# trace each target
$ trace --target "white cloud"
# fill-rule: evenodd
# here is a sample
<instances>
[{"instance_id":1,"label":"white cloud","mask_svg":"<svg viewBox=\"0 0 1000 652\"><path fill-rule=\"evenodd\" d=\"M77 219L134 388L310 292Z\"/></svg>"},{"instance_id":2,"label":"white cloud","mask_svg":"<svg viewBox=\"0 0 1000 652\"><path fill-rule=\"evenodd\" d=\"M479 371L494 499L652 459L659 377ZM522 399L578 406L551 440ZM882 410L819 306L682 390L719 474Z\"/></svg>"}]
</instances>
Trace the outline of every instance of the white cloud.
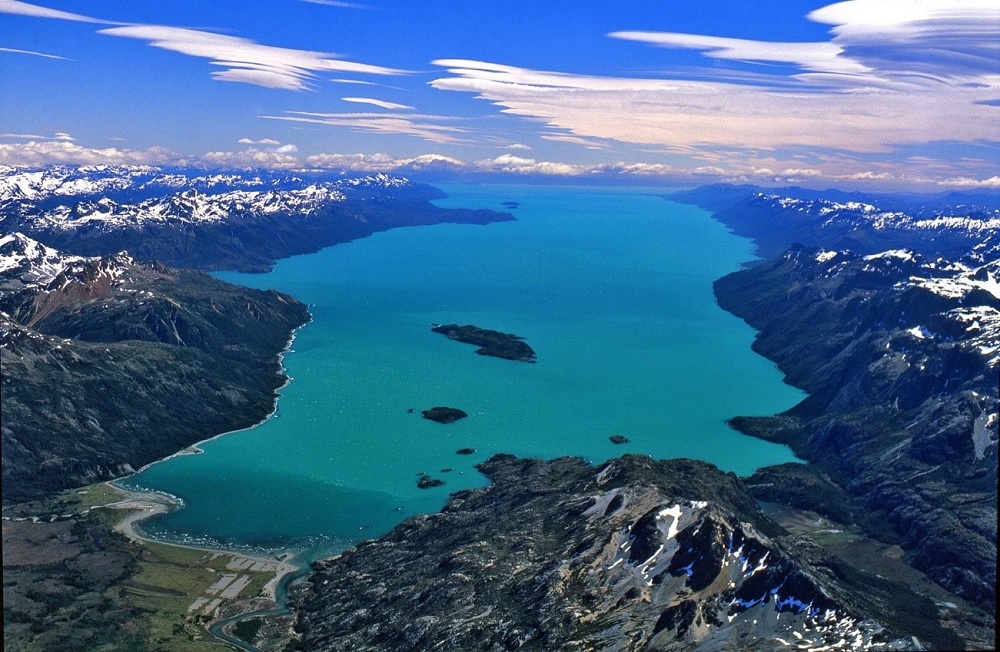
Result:
<instances>
[{"instance_id":1,"label":"white cloud","mask_svg":"<svg viewBox=\"0 0 1000 652\"><path fill-rule=\"evenodd\" d=\"M533 150L530 146L520 143L515 143L507 145L500 147L505 149L520 150Z\"/></svg>"},{"instance_id":2,"label":"white cloud","mask_svg":"<svg viewBox=\"0 0 1000 652\"><path fill-rule=\"evenodd\" d=\"M248 138L244 137L236 141L240 144L257 145L274 146L278 146L282 144L281 142L273 139L265 138L259 140L255 140Z\"/></svg>"},{"instance_id":3,"label":"white cloud","mask_svg":"<svg viewBox=\"0 0 1000 652\"><path fill-rule=\"evenodd\" d=\"M582 145L588 149L598 150L599 149L607 149L608 145L589 139L567 134L542 133L539 138L546 140Z\"/></svg>"},{"instance_id":4,"label":"white cloud","mask_svg":"<svg viewBox=\"0 0 1000 652\"><path fill-rule=\"evenodd\" d=\"M299 91L308 89L317 72L330 71L377 75L402 75L407 71L368 64L346 61L328 53L259 44L249 39L187 28L148 24L131 24L100 19L78 14L54 10L14 0L0 0L0 13L110 25L115 26L97 31L101 34L145 41L151 46L207 60L222 69L211 73L211 77L216 80L251 84L268 88Z\"/></svg>"},{"instance_id":5,"label":"white cloud","mask_svg":"<svg viewBox=\"0 0 1000 652\"><path fill-rule=\"evenodd\" d=\"M887 172L861 171L842 177L850 180L859 181L882 181L892 179L893 175Z\"/></svg>"},{"instance_id":6,"label":"white cloud","mask_svg":"<svg viewBox=\"0 0 1000 652\"><path fill-rule=\"evenodd\" d=\"M842 48L831 42L772 42L720 37L668 32L619 31L607 35L613 38L636 41L661 47L699 50L711 58L742 61L790 63L812 71L854 74L869 72L867 67L855 61L840 56L843 52Z\"/></svg>"},{"instance_id":7,"label":"white cloud","mask_svg":"<svg viewBox=\"0 0 1000 652\"><path fill-rule=\"evenodd\" d=\"M316 71L337 71L381 75L400 75L406 71L336 59L326 53L262 45L248 39L191 29L156 25L132 25L99 30L100 34L143 40L151 46L195 57L209 59L212 64L224 69L210 74L216 80L247 83L272 88L290 90L306 90Z\"/></svg>"},{"instance_id":8,"label":"white cloud","mask_svg":"<svg viewBox=\"0 0 1000 652\"><path fill-rule=\"evenodd\" d=\"M64 132L55 132L53 139L57 140L64 141L72 141L76 140L68 133Z\"/></svg>"},{"instance_id":9,"label":"white cloud","mask_svg":"<svg viewBox=\"0 0 1000 652\"><path fill-rule=\"evenodd\" d=\"M18 54L23 54L58 60L72 60L65 57L34 51L10 48L0 47L0 52L4 52Z\"/></svg>"},{"instance_id":10,"label":"white cloud","mask_svg":"<svg viewBox=\"0 0 1000 652\"><path fill-rule=\"evenodd\" d=\"M32 141L25 143L0 143L0 164L32 166L42 166L56 163L81 165L124 164L163 165L185 163L185 159L177 154L165 148L155 147L144 150L134 150L114 148L90 149L62 139L48 141Z\"/></svg>"},{"instance_id":11,"label":"white cloud","mask_svg":"<svg viewBox=\"0 0 1000 652\"><path fill-rule=\"evenodd\" d=\"M259 168L282 169L294 169L302 166L298 158L287 153L275 150L260 150L252 149L247 151L237 152L209 152L197 158L194 162L205 165L223 168Z\"/></svg>"},{"instance_id":12,"label":"white cloud","mask_svg":"<svg viewBox=\"0 0 1000 652\"><path fill-rule=\"evenodd\" d=\"M306 157L306 163L311 167L336 170L374 172L389 172L401 170L421 170L438 167L463 168L468 165L464 162L454 158L438 154L428 154L406 159L400 159L384 153L366 154L319 154Z\"/></svg>"},{"instance_id":13,"label":"white cloud","mask_svg":"<svg viewBox=\"0 0 1000 652\"><path fill-rule=\"evenodd\" d=\"M341 100L346 102L368 104L391 110L412 110L416 107L390 102L372 98L356 97L342 97Z\"/></svg>"},{"instance_id":14,"label":"white cloud","mask_svg":"<svg viewBox=\"0 0 1000 652\"><path fill-rule=\"evenodd\" d=\"M379 113L321 113L290 111L284 116L259 116L267 119L320 124L332 126L347 127L357 131L382 134L402 134L414 136L439 144L464 142L462 135L467 133L467 129L439 123L452 119L444 116L424 115L416 114L401 116Z\"/></svg>"},{"instance_id":15,"label":"white cloud","mask_svg":"<svg viewBox=\"0 0 1000 652\"><path fill-rule=\"evenodd\" d=\"M355 9L371 9L367 5L339 0L302 0L308 3L342 8Z\"/></svg>"},{"instance_id":16,"label":"white cloud","mask_svg":"<svg viewBox=\"0 0 1000 652\"><path fill-rule=\"evenodd\" d=\"M73 13L56 10L34 5L16 0L0 0L0 13L14 14L35 17L65 20L79 22L113 24L121 24Z\"/></svg>"},{"instance_id":17,"label":"white cloud","mask_svg":"<svg viewBox=\"0 0 1000 652\"><path fill-rule=\"evenodd\" d=\"M975 179L966 177L962 177L943 180L938 182L938 185L942 186L962 188L977 188L1000 189L1000 175L982 179Z\"/></svg>"},{"instance_id":18,"label":"white cloud","mask_svg":"<svg viewBox=\"0 0 1000 652\"><path fill-rule=\"evenodd\" d=\"M574 176L584 173L584 168L575 165L543 161L539 162L533 159L519 157L509 154L504 154L491 159L482 160L475 163L475 167L481 170L498 172L542 174L552 174L564 176Z\"/></svg>"},{"instance_id":19,"label":"white cloud","mask_svg":"<svg viewBox=\"0 0 1000 652\"><path fill-rule=\"evenodd\" d=\"M963 143L1000 140L1000 109L984 104L1000 96L1000 63L996 45L1000 40L1000 5L994 0L972 0L962 4L941 0L853 0L817 10L808 17L833 26L831 39L812 43L780 43L666 32L616 32L610 36L665 47L689 49L715 60L793 64L799 71L789 75L785 66L763 66L755 73L721 63L697 72L698 80L687 71L648 79L560 73L479 61L444 59L433 62L450 73L430 83L437 89L470 93L499 107L505 113L542 121L550 129L584 139L604 139L663 148L734 147L758 151L799 148L843 150L864 153L889 152L901 146L940 141Z\"/></svg>"},{"instance_id":20,"label":"white cloud","mask_svg":"<svg viewBox=\"0 0 1000 652\"><path fill-rule=\"evenodd\" d=\"M822 176L822 172L818 169L806 168L790 168L783 171L781 175L788 177L818 177Z\"/></svg>"}]
</instances>

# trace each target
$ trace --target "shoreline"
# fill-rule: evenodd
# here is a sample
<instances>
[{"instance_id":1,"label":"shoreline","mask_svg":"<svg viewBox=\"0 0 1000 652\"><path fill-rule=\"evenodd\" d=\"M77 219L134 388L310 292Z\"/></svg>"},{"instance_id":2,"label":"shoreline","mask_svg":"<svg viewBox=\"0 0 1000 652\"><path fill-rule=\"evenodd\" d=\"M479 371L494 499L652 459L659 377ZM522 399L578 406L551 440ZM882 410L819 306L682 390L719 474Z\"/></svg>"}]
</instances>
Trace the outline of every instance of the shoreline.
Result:
<instances>
[{"instance_id":1,"label":"shoreline","mask_svg":"<svg viewBox=\"0 0 1000 652\"><path fill-rule=\"evenodd\" d=\"M293 561L298 556L290 551L276 555L268 556L219 547L199 546L155 539L143 535L134 527L137 523L174 510L183 506L182 501L166 493L157 491L135 491L116 486L112 480L104 484L120 495L121 500L95 507L90 509L103 508L117 510L130 510L121 520L112 526L113 530L125 535L128 539L140 545L150 543L231 556L235 560L258 562L277 565L278 569L273 578L266 583L260 594L276 602L276 589L286 575L303 570L308 566L307 562L297 565Z\"/></svg>"},{"instance_id":2,"label":"shoreline","mask_svg":"<svg viewBox=\"0 0 1000 652\"><path fill-rule=\"evenodd\" d=\"M146 464L131 473L109 481L108 484L126 480L135 476L153 466L180 456L205 453L202 446L215 440L226 436L256 429L264 424L277 414L282 391L292 382L293 378L288 372L284 364L284 358L289 353L293 353L292 346L299 330L313 322L313 316L309 312L309 320L292 330L291 334L285 346L277 355L279 366L278 375L285 379L283 383L274 390L275 394L271 410L258 422L250 426L217 434L198 441L174 453ZM133 491L127 488L115 486L115 488L124 491ZM147 490L154 493L156 490Z\"/></svg>"},{"instance_id":3,"label":"shoreline","mask_svg":"<svg viewBox=\"0 0 1000 652\"><path fill-rule=\"evenodd\" d=\"M293 351L292 347L299 330L314 321L310 312L309 320L293 329L285 346L277 355L279 367L278 373L285 381L276 389L271 410L257 423L248 427L217 434L194 443L172 454L144 465L130 474L103 483L120 495L121 500L101 506L108 509L134 510L113 526L114 530L123 534L130 540L140 545L152 543L187 549L230 555L233 559L277 564L279 569L263 588L260 594L277 603L277 589L285 577L308 568L309 560L299 560L298 564L292 562L298 558L298 553L289 550L270 557L222 547L210 547L166 541L143 536L135 527L137 523L184 507L184 500L162 491L151 489L135 490L117 484L132 478L150 467L177 457L204 453L203 445L219 438L251 430L261 426L277 414L282 392L293 380L284 363L285 356Z\"/></svg>"}]
</instances>

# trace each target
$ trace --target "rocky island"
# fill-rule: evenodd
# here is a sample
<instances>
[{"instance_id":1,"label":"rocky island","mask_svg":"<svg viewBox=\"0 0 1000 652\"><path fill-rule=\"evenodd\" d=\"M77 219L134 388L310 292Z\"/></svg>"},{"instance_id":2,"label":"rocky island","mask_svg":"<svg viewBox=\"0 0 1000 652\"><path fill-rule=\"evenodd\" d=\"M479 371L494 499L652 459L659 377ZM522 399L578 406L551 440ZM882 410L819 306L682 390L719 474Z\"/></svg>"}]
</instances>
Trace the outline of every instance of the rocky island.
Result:
<instances>
[{"instance_id":1,"label":"rocky island","mask_svg":"<svg viewBox=\"0 0 1000 652\"><path fill-rule=\"evenodd\" d=\"M481 347L476 350L477 354L524 362L536 362L536 355L534 350L524 342L521 336L481 328L471 325L460 326L456 324L442 325L435 324L431 326L433 332L445 335L451 339L461 342Z\"/></svg>"},{"instance_id":2,"label":"rocky island","mask_svg":"<svg viewBox=\"0 0 1000 652\"><path fill-rule=\"evenodd\" d=\"M439 406L421 411L424 418L433 421L444 424L450 424L461 419L468 417L467 413L459 409L449 407Z\"/></svg>"}]
</instances>

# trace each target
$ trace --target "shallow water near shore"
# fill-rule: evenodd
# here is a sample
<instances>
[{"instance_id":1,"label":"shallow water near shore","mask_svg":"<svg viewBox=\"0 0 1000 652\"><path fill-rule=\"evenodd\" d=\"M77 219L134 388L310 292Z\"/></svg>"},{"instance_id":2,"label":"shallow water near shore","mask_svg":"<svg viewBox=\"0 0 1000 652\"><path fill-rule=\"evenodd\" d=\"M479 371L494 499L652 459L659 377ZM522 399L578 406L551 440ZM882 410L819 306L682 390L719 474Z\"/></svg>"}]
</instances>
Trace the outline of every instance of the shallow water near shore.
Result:
<instances>
[{"instance_id":1,"label":"shallow water near shore","mask_svg":"<svg viewBox=\"0 0 1000 652\"><path fill-rule=\"evenodd\" d=\"M486 225L444 225L399 229L281 261L269 275L219 274L226 281L286 292L309 304L314 320L299 331L284 364L293 381L282 390L276 415L258 427L204 443L203 454L178 456L148 468L122 484L167 492L183 499L185 508L143 524L145 533L174 540L281 549L318 544L327 554L385 532L408 515L439 510L450 491L486 484L473 465L498 452L550 458L574 454L597 463L626 453L702 459L739 474L795 459L787 448L746 437L730 429L724 420L735 415L771 414L791 407L805 396L785 383L772 363L750 351L753 330L715 305L711 282L752 258L750 241L734 236L699 208L667 202L650 191L556 187L441 185L450 196L439 205L506 210L501 202L518 201L517 221ZM470 324L522 335L538 354L537 365L475 355L474 348L431 332L430 323ZM459 407L471 416L448 426L422 419L419 410L435 406ZM416 487L420 472L445 481L445 486L422 490ZM612 434L627 436L629 444L611 444ZM474 455L456 455L459 448L476 448Z\"/></svg>"}]
</instances>

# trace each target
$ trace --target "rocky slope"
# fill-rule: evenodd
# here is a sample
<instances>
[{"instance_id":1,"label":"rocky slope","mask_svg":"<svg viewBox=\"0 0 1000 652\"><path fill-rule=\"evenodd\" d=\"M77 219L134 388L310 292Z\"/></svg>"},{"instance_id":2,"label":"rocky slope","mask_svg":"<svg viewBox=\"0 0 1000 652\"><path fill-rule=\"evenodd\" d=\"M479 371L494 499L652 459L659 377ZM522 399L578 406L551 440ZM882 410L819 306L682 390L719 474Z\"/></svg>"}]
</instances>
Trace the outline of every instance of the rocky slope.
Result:
<instances>
[{"instance_id":1,"label":"rocky slope","mask_svg":"<svg viewBox=\"0 0 1000 652\"><path fill-rule=\"evenodd\" d=\"M231 173L204 173L139 166L54 167L38 170L0 167L0 234L21 232L57 249L81 255L110 255L126 249L140 259L156 259L171 265L209 269L267 270L278 258L309 252L395 227L446 222L484 223L514 218L509 214L485 210L441 209L427 201L443 195L433 188L384 174L353 178L316 174L285 174L262 171Z\"/></svg>"},{"instance_id":2,"label":"rocky slope","mask_svg":"<svg viewBox=\"0 0 1000 652\"><path fill-rule=\"evenodd\" d=\"M708 186L667 196L677 201L696 204L715 212L715 217L739 234L754 240L759 255L767 259L779 256L793 244L798 243L834 250L848 250L862 254L873 254L892 249L909 249L930 257L964 258L971 256L980 264L1000 258L1000 198L995 194L951 194L943 196L897 195L879 195L834 191L815 191L799 188L764 189L752 186Z\"/></svg>"},{"instance_id":3,"label":"rocky slope","mask_svg":"<svg viewBox=\"0 0 1000 652\"><path fill-rule=\"evenodd\" d=\"M0 239L0 361L2 368L3 501L26 500L64 488L118 476L210 436L256 423L272 409L276 389L282 382L278 358L293 330L309 319L305 306L288 296L229 285L200 272L172 269L157 263L140 263L127 254L91 259L63 255L18 233Z\"/></svg>"},{"instance_id":4,"label":"rocky slope","mask_svg":"<svg viewBox=\"0 0 1000 652\"><path fill-rule=\"evenodd\" d=\"M455 493L441 513L411 518L381 539L365 543L319 565L299 606L299 625L306 650L638 650L911 649L960 647L960 641L937 625L934 604L900 585L856 571L807 542L784 536L781 529L764 517L737 478L705 463L687 460L655 462L647 457L627 456L595 468L576 458L545 462L500 455L479 467L493 482L488 488Z\"/></svg>"},{"instance_id":5,"label":"rocky slope","mask_svg":"<svg viewBox=\"0 0 1000 652\"><path fill-rule=\"evenodd\" d=\"M868 256L797 246L776 259L717 281L715 288L720 304L760 330L753 348L779 364L789 382L811 393L800 405L778 417L733 419L733 424L748 434L789 444L798 455L814 463L853 498L855 517L875 535L897 539L911 552L911 563L957 594L985 607L995 605L996 587L998 377L1000 366L1000 260L977 266L941 259L929 260L909 250L894 250Z\"/></svg>"}]
</instances>

